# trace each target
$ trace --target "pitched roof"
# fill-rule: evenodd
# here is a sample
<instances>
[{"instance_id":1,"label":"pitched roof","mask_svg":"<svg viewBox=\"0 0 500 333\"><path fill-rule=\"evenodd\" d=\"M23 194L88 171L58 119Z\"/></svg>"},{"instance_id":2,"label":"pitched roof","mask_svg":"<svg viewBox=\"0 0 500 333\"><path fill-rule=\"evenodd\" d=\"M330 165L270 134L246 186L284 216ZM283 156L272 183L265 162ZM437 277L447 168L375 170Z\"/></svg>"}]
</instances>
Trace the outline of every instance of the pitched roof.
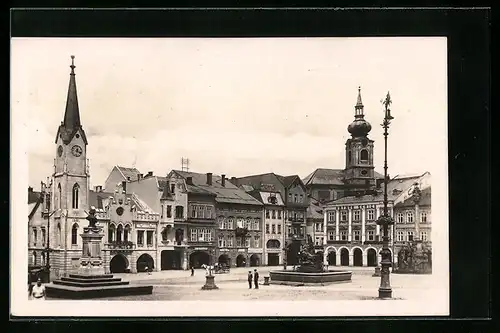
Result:
<instances>
[{"instance_id":1,"label":"pitched roof","mask_svg":"<svg viewBox=\"0 0 500 333\"><path fill-rule=\"evenodd\" d=\"M139 170L134 167L132 168L120 166L115 166L118 170L123 176L126 181L130 176L130 180L135 180L137 179L137 175L141 173Z\"/></svg>"},{"instance_id":2,"label":"pitched roof","mask_svg":"<svg viewBox=\"0 0 500 333\"><path fill-rule=\"evenodd\" d=\"M256 205L262 205L259 201L241 189L230 182L226 179L224 187L221 181L222 177L218 175L212 175L212 185L208 185L206 182L207 178L206 174L185 171L173 170L176 173L183 178L192 177L193 185L188 185L188 191L192 191L196 193L201 193L206 192L217 195L215 201L222 203L230 203Z\"/></svg>"},{"instance_id":3,"label":"pitched roof","mask_svg":"<svg viewBox=\"0 0 500 333\"><path fill-rule=\"evenodd\" d=\"M431 206L431 187L427 187L421 191L421 198L419 204L421 206ZM396 204L396 207L411 207L415 206L415 204L412 199L411 197L410 197Z\"/></svg>"},{"instance_id":4,"label":"pitched roof","mask_svg":"<svg viewBox=\"0 0 500 333\"><path fill-rule=\"evenodd\" d=\"M375 195L371 195L351 196L346 196L328 203L329 205L346 204L364 203L371 202L379 202L383 200L383 193L379 192ZM390 202L392 199L389 195L388 198Z\"/></svg>"},{"instance_id":5,"label":"pitched roof","mask_svg":"<svg viewBox=\"0 0 500 333\"><path fill-rule=\"evenodd\" d=\"M30 204L38 202L41 198L41 192L36 191L32 191L28 190L28 204Z\"/></svg>"},{"instance_id":6,"label":"pitched roof","mask_svg":"<svg viewBox=\"0 0 500 333\"><path fill-rule=\"evenodd\" d=\"M317 200L311 197L309 202L309 206L307 210L307 216L306 214L307 219L323 219L323 211L321 203Z\"/></svg>"},{"instance_id":7,"label":"pitched roof","mask_svg":"<svg viewBox=\"0 0 500 333\"><path fill-rule=\"evenodd\" d=\"M305 185L343 185L344 171L343 169L336 169L318 168L302 180ZM383 179L384 177L383 175L375 171L374 170L374 175L376 179Z\"/></svg>"},{"instance_id":8,"label":"pitched roof","mask_svg":"<svg viewBox=\"0 0 500 333\"><path fill-rule=\"evenodd\" d=\"M266 173L264 174L254 175L236 178L239 185L244 185L251 186L255 189L260 189L266 191L279 191L283 188L289 188L297 178L301 181L299 176L297 175L284 176L273 173Z\"/></svg>"},{"instance_id":9,"label":"pitched roof","mask_svg":"<svg viewBox=\"0 0 500 333\"><path fill-rule=\"evenodd\" d=\"M109 199L109 197L114 196L114 193L108 192L96 192L92 190L89 190L89 206L93 206L97 209L105 209L103 204L105 200ZM150 213L154 213L154 210L150 208L147 204L134 193L128 193L124 196L131 200L131 205L135 205L138 211L148 212Z\"/></svg>"}]
</instances>

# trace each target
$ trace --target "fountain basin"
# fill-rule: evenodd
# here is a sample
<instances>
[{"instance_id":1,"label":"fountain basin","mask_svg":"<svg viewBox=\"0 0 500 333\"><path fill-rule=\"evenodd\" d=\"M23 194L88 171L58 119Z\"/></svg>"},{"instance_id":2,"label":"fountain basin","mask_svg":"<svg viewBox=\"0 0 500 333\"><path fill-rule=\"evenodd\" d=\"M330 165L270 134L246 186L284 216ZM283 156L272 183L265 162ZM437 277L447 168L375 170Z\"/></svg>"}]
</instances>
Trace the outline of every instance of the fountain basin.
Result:
<instances>
[{"instance_id":1,"label":"fountain basin","mask_svg":"<svg viewBox=\"0 0 500 333\"><path fill-rule=\"evenodd\" d=\"M352 271L331 271L311 273L303 272L280 270L282 271L272 271L269 273L270 279L270 284L301 286L314 285L314 286L323 285L327 285L337 283L341 283L352 282Z\"/></svg>"}]
</instances>

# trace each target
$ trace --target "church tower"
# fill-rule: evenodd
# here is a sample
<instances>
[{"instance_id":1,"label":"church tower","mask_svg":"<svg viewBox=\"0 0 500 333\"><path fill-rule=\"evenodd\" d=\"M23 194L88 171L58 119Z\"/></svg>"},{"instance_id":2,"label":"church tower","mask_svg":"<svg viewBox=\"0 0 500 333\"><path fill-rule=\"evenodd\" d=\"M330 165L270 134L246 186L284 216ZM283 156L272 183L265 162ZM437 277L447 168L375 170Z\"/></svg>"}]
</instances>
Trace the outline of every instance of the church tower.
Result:
<instances>
[{"instance_id":1,"label":"church tower","mask_svg":"<svg viewBox=\"0 0 500 333\"><path fill-rule=\"evenodd\" d=\"M357 102L355 106L355 119L347 128L351 136L346 142L346 166L344 174L346 186L351 190L364 190L372 188L375 184L373 159L374 155L374 141L368 138L368 134L371 130L371 124L364 119L364 109L359 86L358 93Z\"/></svg>"},{"instance_id":2,"label":"church tower","mask_svg":"<svg viewBox=\"0 0 500 333\"><path fill-rule=\"evenodd\" d=\"M55 144L54 172L52 176L52 200L54 212L54 218L51 222L50 229L50 247L54 249L54 264L50 264L55 270L57 276L63 275L72 269L81 254L82 241L80 234L88 223L86 219L89 208L89 177L88 162L86 157L87 147L87 139L81 124L77 94L75 74L74 56L71 56L71 69L64 118L58 128Z\"/></svg>"}]
</instances>

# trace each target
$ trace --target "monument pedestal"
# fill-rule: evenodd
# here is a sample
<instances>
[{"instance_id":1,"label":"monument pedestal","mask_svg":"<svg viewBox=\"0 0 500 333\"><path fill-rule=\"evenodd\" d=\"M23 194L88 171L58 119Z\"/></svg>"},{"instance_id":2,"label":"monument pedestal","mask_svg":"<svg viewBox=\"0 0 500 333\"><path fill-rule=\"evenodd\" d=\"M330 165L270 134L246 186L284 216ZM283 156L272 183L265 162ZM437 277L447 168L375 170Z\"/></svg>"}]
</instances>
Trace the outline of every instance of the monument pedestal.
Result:
<instances>
[{"instance_id":1,"label":"monument pedestal","mask_svg":"<svg viewBox=\"0 0 500 333\"><path fill-rule=\"evenodd\" d=\"M204 290L208 290L219 289L215 284L215 280L214 282L215 276L211 275L206 275L206 281L205 285L200 289Z\"/></svg>"},{"instance_id":2,"label":"monument pedestal","mask_svg":"<svg viewBox=\"0 0 500 333\"><path fill-rule=\"evenodd\" d=\"M84 233L81 235L83 243L82 254L82 258L80 258L80 266L77 272L82 275L104 275L104 268L103 261L101 257L101 241L104 236L104 234L100 228L94 228L84 227Z\"/></svg>"}]
</instances>

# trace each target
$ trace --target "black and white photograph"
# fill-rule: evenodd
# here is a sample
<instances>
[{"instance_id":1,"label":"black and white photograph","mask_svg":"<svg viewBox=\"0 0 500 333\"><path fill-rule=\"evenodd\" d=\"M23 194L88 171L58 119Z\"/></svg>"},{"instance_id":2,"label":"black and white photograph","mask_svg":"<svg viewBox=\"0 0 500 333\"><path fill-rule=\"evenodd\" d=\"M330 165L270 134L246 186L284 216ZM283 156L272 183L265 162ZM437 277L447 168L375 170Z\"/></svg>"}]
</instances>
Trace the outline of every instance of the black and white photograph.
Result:
<instances>
[{"instance_id":1,"label":"black and white photograph","mask_svg":"<svg viewBox=\"0 0 500 333\"><path fill-rule=\"evenodd\" d=\"M11 154L13 210L11 222L11 297L13 314L35 316L334 316L449 315L447 39L443 37L231 38L11 38Z\"/></svg>"}]
</instances>

